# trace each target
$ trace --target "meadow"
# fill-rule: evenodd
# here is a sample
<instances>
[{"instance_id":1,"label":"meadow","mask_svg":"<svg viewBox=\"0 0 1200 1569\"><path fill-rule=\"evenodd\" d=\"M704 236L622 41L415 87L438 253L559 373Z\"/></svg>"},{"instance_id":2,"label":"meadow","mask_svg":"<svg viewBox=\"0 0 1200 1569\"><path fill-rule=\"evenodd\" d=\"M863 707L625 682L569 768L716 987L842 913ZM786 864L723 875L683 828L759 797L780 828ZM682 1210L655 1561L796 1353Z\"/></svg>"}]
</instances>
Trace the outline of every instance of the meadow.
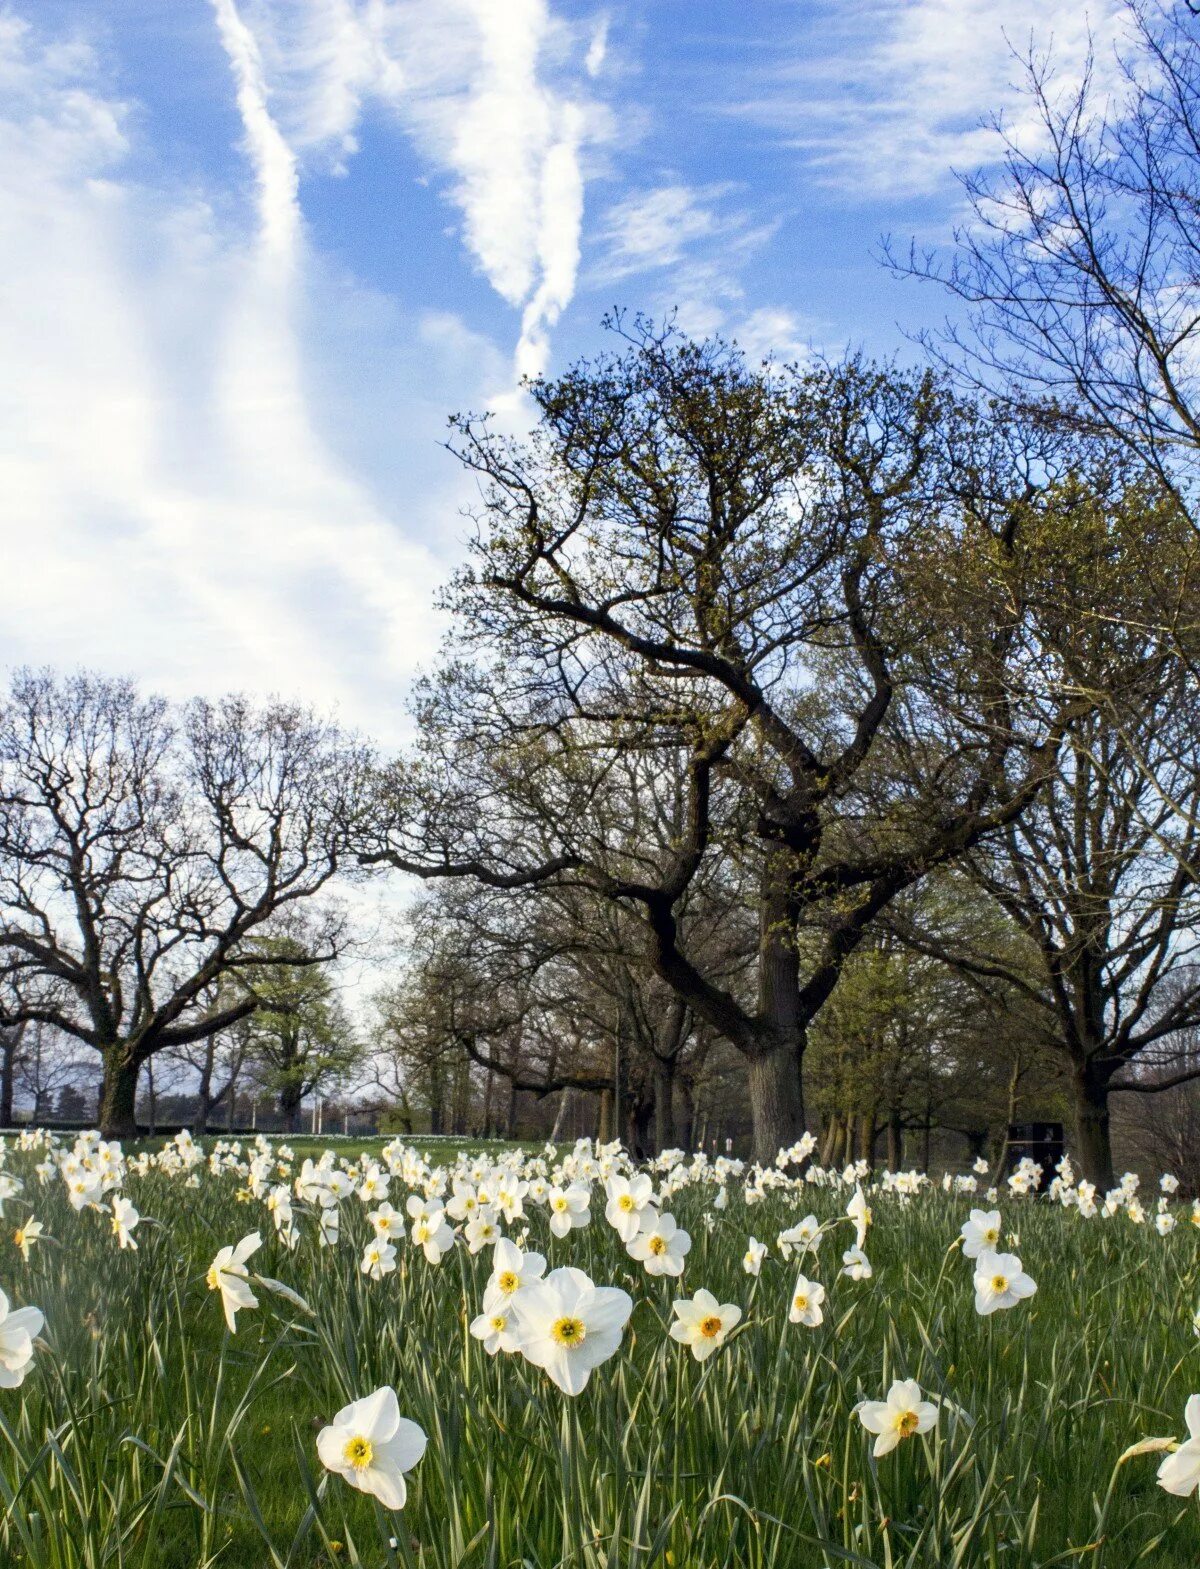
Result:
<instances>
[{"instance_id":1,"label":"meadow","mask_svg":"<svg viewBox=\"0 0 1200 1569\"><path fill-rule=\"evenodd\" d=\"M363 1155L343 1144L323 1157L271 1145L178 1144L129 1156L86 1136L73 1146L26 1135L5 1149L0 1283L12 1314L34 1306L45 1320L28 1350L1 1327L0 1561L26 1569L260 1569L341 1565L561 1569L755 1569L929 1566L1194 1566L1200 1559L1200 1506L1158 1485L1164 1460L1188 1477L1184 1405L1200 1387L1198 1228L1191 1203L1127 1184L1106 1200L1070 1182L987 1198L983 1176L932 1184L914 1175L817 1172L785 1157L769 1172L670 1156L640 1175L617 1149L427 1155L396 1141ZM402 1509L358 1488L384 1461L336 1413L385 1386L428 1440L406 1462ZM973 1210L999 1211L999 1257L1015 1254L1037 1292L983 1314L961 1232ZM865 1421L897 1380L915 1380L933 1418L900 1413L888 1453ZM602 1291L581 1297L549 1325L547 1272L581 1270ZM497 1282L517 1243L521 1279L498 1311ZM257 1231L262 1245L220 1273L213 1259ZM591 1371L579 1393L565 1393L550 1372L573 1382L585 1347ZM487 1320L507 1320L500 1345Z\"/></svg>"}]
</instances>

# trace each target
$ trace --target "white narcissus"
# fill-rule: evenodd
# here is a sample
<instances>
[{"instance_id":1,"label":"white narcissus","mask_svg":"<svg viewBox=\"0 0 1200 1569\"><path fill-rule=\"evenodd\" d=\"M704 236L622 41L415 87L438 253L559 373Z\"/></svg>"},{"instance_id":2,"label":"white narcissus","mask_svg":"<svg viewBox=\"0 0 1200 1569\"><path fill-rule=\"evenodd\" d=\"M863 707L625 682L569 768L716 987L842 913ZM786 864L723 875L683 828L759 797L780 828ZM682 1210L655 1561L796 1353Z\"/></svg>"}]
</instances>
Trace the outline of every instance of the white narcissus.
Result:
<instances>
[{"instance_id":1,"label":"white narcissus","mask_svg":"<svg viewBox=\"0 0 1200 1569\"><path fill-rule=\"evenodd\" d=\"M700 1288L692 1298L675 1302L672 1307L677 1321L671 1324L669 1332L672 1338L689 1347L696 1361L704 1361L723 1345L729 1334L741 1319L743 1310L735 1304L721 1304L712 1293Z\"/></svg>"},{"instance_id":2,"label":"white narcissus","mask_svg":"<svg viewBox=\"0 0 1200 1569\"><path fill-rule=\"evenodd\" d=\"M131 1201L119 1195L112 1199L112 1231L117 1238L120 1249L137 1251L138 1245L132 1234L141 1218L139 1213Z\"/></svg>"},{"instance_id":3,"label":"white narcissus","mask_svg":"<svg viewBox=\"0 0 1200 1569\"><path fill-rule=\"evenodd\" d=\"M597 1287L583 1271L569 1267L555 1269L542 1280L523 1289L510 1298L517 1348L533 1365L541 1367L564 1393L576 1396L586 1385L592 1371L615 1354L633 1307L632 1299L620 1288Z\"/></svg>"},{"instance_id":4,"label":"white narcissus","mask_svg":"<svg viewBox=\"0 0 1200 1569\"><path fill-rule=\"evenodd\" d=\"M823 1320L822 1305L826 1295L824 1286L817 1282L809 1280L802 1272L796 1281L789 1313L789 1322L802 1324L808 1327L817 1327Z\"/></svg>"},{"instance_id":5,"label":"white narcissus","mask_svg":"<svg viewBox=\"0 0 1200 1569\"><path fill-rule=\"evenodd\" d=\"M485 1350L490 1355L495 1355L497 1351L512 1353L519 1349L514 1327L512 1303L515 1293L506 1293L495 1285L490 1285L485 1293L481 1312L470 1324L470 1334L482 1342Z\"/></svg>"},{"instance_id":6,"label":"white narcissus","mask_svg":"<svg viewBox=\"0 0 1200 1569\"><path fill-rule=\"evenodd\" d=\"M862 1247L857 1245L843 1252L843 1267L841 1273L852 1280L858 1281L871 1278L873 1274L873 1269Z\"/></svg>"},{"instance_id":7,"label":"white narcissus","mask_svg":"<svg viewBox=\"0 0 1200 1569\"><path fill-rule=\"evenodd\" d=\"M1200 1485L1200 1394L1194 1394L1187 1401L1184 1414L1189 1437L1161 1463L1157 1475L1159 1486L1175 1496L1190 1496Z\"/></svg>"},{"instance_id":8,"label":"white narcissus","mask_svg":"<svg viewBox=\"0 0 1200 1569\"><path fill-rule=\"evenodd\" d=\"M751 1234L743 1261L743 1267L746 1273L757 1277L760 1272L762 1263L767 1253L767 1245L759 1241Z\"/></svg>"},{"instance_id":9,"label":"white narcissus","mask_svg":"<svg viewBox=\"0 0 1200 1569\"><path fill-rule=\"evenodd\" d=\"M969 1259L977 1259L982 1252L996 1249L1002 1236L1000 1212L972 1209L968 1220L963 1223L960 1234L962 1239L964 1256Z\"/></svg>"},{"instance_id":10,"label":"white narcissus","mask_svg":"<svg viewBox=\"0 0 1200 1569\"><path fill-rule=\"evenodd\" d=\"M1016 1255L985 1251L977 1258L974 1282L976 1292L975 1303L977 1313L985 1317L998 1310L1009 1308L1030 1297L1036 1292L1037 1286L1033 1279L1023 1272L1021 1261Z\"/></svg>"},{"instance_id":11,"label":"white narcissus","mask_svg":"<svg viewBox=\"0 0 1200 1569\"><path fill-rule=\"evenodd\" d=\"M228 1327L231 1333L236 1331L236 1313L244 1309L257 1307L258 1301L249 1288L246 1260L261 1247L261 1235L256 1231L247 1235L234 1246L221 1248L214 1258L205 1278L210 1290L219 1291Z\"/></svg>"},{"instance_id":12,"label":"white narcissus","mask_svg":"<svg viewBox=\"0 0 1200 1569\"><path fill-rule=\"evenodd\" d=\"M404 1474L421 1461L428 1439L419 1425L400 1416L396 1392L385 1386L343 1408L317 1437L317 1452L324 1466L360 1491L375 1496L387 1509L400 1510L408 1496Z\"/></svg>"},{"instance_id":13,"label":"white narcissus","mask_svg":"<svg viewBox=\"0 0 1200 1569\"><path fill-rule=\"evenodd\" d=\"M0 1289L0 1388L15 1388L22 1384L29 1370L34 1350L33 1341L43 1328L44 1316L37 1307L27 1307L10 1311L9 1298Z\"/></svg>"},{"instance_id":14,"label":"white narcissus","mask_svg":"<svg viewBox=\"0 0 1200 1569\"><path fill-rule=\"evenodd\" d=\"M914 1380L896 1380L892 1384L884 1401L861 1401L855 1410L863 1426L877 1437L873 1449L874 1455L879 1458L894 1450L903 1439L931 1430L937 1422L938 1410L936 1405L923 1399L919 1384Z\"/></svg>"},{"instance_id":15,"label":"white narcissus","mask_svg":"<svg viewBox=\"0 0 1200 1569\"><path fill-rule=\"evenodd\" d=\"M540 1280L545 1272L545 1257L535 1252L524 1252L509 1238L501 1238L496 1242L492 1255L492 1274L488 1283L488 1293L495 1289L502 1297L509 1297L519 1290Z\"/></svg>"},{"instance_id":16,"label":"white narcissus","mask_svg":"<svg viewBox=\"0 0 1200 1569\"><path fill-rule=\"evenodd\" d=\"M678 1277L683 1271L685 1258L691 1247L691 1235L679 1228L673 1217L668 1214L658 1215L652 1210L646 1210L641 1217L641 1228L625 1248L630 1257L642 1263L648 1275Z\"/></svg>"},{"instance_id":17,"label":"white narcissus","mask_svg":"<svg viewBox=\"0 0 1200 1569\"><path fill-rule=\"evenodd\" d=\"M616 1231L623 1243L629 1243L638 1232L642 1213L654 1201L653 1185L649 1176L642 1174L631 1178L621 1175L611 1176L606 1185L607 1199L605 1218Z\"/></svg>"},{"instance_id":18,"label":"white narcissus","mask_svg":"<svg viewBox=\"0 0 1200 1569\"><path fill-rule=\"evenodd\" d=\"M570 1230L586 1226L590 1220L590 1190L581 1184L573 1183L567 1188L553 1187L549 1190L547 1201L550 1214L550 1229L555 1236L561 1238L569 1234Z\"/></svg>"},{"instance_id":19,"label":"white narcissus","mask_svg":"<svg viewBox=\"0 0 1200 1569\"><path fill-rule=\"evenodd\" d=\"M854 1193L847 1207L847 1216L855 1223L856 1233L856 1244L859 1249L863 1247L872 1218L872 1214L860 1184L856 1183Z\"/></svg>"}]
</instances>

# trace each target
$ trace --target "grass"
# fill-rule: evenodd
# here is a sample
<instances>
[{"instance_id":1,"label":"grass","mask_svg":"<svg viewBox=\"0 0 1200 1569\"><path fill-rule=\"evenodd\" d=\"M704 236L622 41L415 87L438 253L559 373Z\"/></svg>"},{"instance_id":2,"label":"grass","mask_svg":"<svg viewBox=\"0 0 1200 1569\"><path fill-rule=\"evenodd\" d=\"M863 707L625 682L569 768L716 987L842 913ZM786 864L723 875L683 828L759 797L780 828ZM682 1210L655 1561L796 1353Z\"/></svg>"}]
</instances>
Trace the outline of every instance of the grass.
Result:
<instances>
[{"instance_id":1,"label":"grass","mask_svg":"<svg viewBox=\"0 0 1200 1569\"><path fill-rule=\"evenodd\" d=\"M1155 1454L1116 1464L1138 1438L1183 1432L1183 1403L1200 1385L1200 1344L1193 1332L1200 1234L1188 1224L1164 1238L1122 1216L1086 1222L1043 1201L1000 1205L1039 1292L1028 1304L984 1320L975 1315L969 1266L952 1245L971 1201L928 1192L909 1204L878 1194L867 1246L876 1276L858 1284L836 1276L852 1228L842 1219L805 1269L827 1284L826 1321L813 1331L786 1321L796 1266L771 1256L756 1281L740 1265L749 1232L769 1241L808 1210L835 1223L847 1195L810 1186L745 1207L738 1182L708 1230L714 1187L697 1184L676 1195L669 1208L695 1239L682 1282L650 1279L626 1255L594 1195L592 1225L559 1241L534 1210L530 1246L631 1293L635 1306L622 1347L573 1402L519 1356L490 1358L466 1330L481 1301L490 1264L459 1247L437 1267L402 1243L394 1275L373 1283L357 1267L369 1231L362 1204L346 1201L338 1250L317 1249L311 1219L296 1209L304 1239L293 1254L276 1241L262 1205L238 1201L236 1176L202 1177L198 1189L155 1170L125 1186L144 1216L137 1253L117 1252L106 1214L70 1211L58 1180L39 1190L26 1156L9 1159L29 1186L7 1206L6 1223L33 1208L51 1236L25 1265L11 1244L0 1253L0 1282L14 1303L44 1309L46 1344L20 1390L0 1390L0 1563L31 1568L304 1569L344 1564L547 1569L806 1569L970 1566L1192 1569L1200 1559L1200 1509L1157 1488ZM319 1467L314 1434L342 1404L387 1382L431 1438L402 1515L389 1516ZM881 1398L893 1377L913 1377L943 1405L937 1430L876 1462L852 1408L860 1398ZM203 1275L216 1249L258 1226L266 1242L250 1267L298 1292L312 1312L263 1285L231 1338ZM702 1366L667 1336L672 1301L702 1285L746 1311L732 1340Z\"/></svg>"}]
</instances>

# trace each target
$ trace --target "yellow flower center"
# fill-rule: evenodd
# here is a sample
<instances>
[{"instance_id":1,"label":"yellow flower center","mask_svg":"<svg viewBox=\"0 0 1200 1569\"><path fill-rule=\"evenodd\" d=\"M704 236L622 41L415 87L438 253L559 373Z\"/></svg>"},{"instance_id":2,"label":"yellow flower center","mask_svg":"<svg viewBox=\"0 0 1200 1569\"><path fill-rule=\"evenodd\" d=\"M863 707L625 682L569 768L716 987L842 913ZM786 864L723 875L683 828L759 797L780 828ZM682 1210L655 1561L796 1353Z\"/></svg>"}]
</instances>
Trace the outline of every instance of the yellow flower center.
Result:
<instances>
[{"instance_id":1,"label":"yellow flower center","mask_svg":"<svg viewBox=\"0 0 1200 1569\"><path fill-rule=\"evenodd\" d=\"M719 1335L723 1327L722 1320L718 1315L709 1315L702 1319L698 1326L700 1334L705 1338L711 1339Z\"/></svg>"},{"instance_id":2,"label":"yellow flower center","mask_svg":"<svg viewBox=\"0 0 1200 1569\"><path fill-rule=\"evenodd\" d=\"M999 1231L995 1228L989 1228L984 1234L984 1239L987 1243L992 1244L996 1243L999 1238Z\"/></svg>"},{"instance_id":3,"label":"yellow flower center","mask_svg":"<svg viewBox=\"0 0 1200 1569\"><path fill-rule=\"evenodd\" d=\"M998 1293L1004 1293L1008 1288L1008 1279L1004 1275L998 1274L992 1277L991 1285L994 1291Z\"/></svg>"},{"instance_id":4,"label":"yellow flower center","mask_svg":"<svg viewBox=\"0 0 1200 1569\"><path fill-rule=\"evenodd\" d=\"M504 1271L497 1277L497 1284L503 1293L510 1294L516 1291L519 1285L519 1277L514 1271Z\"/></svg>"},{"instance_id":5,"label":"yellow flower center","mask_svg":"<svg viewBox=\"0 0 1200 1569\"><path fill-rule=\"evenodd\" d=\"M206 1277L207 1285L210 1290L219 1290L221 1285L220 1276L220 1271L215 1264L209 1267Z\"/></svg>"},{"instance_id":6,"label":"yellow flower center","mask_svg":"<svg viewBox=\"0 0 1200 1569\"><path fill-rule=\"evenodd\" d=\"M556 1211L561 1212L567 1208L567 1202L565 1198L560 1197L553 1201L553 1207Z\"/></svg>"},{"instance_id":7,"label":"yellow flower center","mask_svg":"<svg viewBox=\"0 0 1200 1569\"><path fill-rule=\"evenodd\" d=\"M915 1411L906 1411L900 1414L896 1422L896 1429L903 1438L909 1436L917 1430L919 1420Z\"/></svg>"},{"instance_id":8,"label":"yellow flower center","mask_svg":"<svg viewBox=\"0 0 1200 1569\"><path fill-rule=\"evenodd\" d=\"M586 1336L586 1329L581 1319L575 1317L563 1316L554 1321L550 1328L551 1337L558 1345L571 1349L582 1343Z\"/></svg>"},{"instance_id":9,"label":"yellow flower center","mask_svg":"<svg viewBox=\"0 0 1200 1569\"><path fill-rule=\"evenodd\" d=\"M807 1296L802 1294L797 1294L794 1298L794 1307L797 1312L803 1312L807 1309L809 1300Z\"/></svg>"},{"instance_id":10,"label":"yellow flower center","mask_svg":"<svg viewBox=\"0 0 1200 1569\"><path fill-rule=\"evenodd\" d=\"M373 1458L373 1447L370 1440L362 1436L357 1436L350 1439L346 1444L343 1452L345 1461L356 1470L361 1470L370 1466Z\"/></svg>"},{"instance_id":11,"label":"yellow flower center","mask_svg":"<svg viewBox=\"0 0 1200 1569\"><path fill-rule=\"evenodd\" d=\"M507 1321L503 1315L494 1315L490 1321L493 1330L499 1333L505 1329Z\"/></svg>"},{"instance_id":12,"label":"yellow flower center","mask_svg":"<svg viewBox=\"0 0 1200 1569\"><path fill-rule=\"evenodd\" d=\"M618 1199L618 1207L625 1212L629 1212L633 1210L634 1206L634 1202L631 1195L627 1194L623 1194Z\"/></svg>"},{"instance_id":13,"label":"yellow flower center","mask_svg":"<svg viewBox=\"0 0 1200 1569\"><path fill-rule=\"evenodd\" d=\"M650 1252L656 1256L660 1256L668 1251L667 1243L664 1238L658 1235L654 1235L650 1237L647 1245Z\"/></svg>"}]
</instances>

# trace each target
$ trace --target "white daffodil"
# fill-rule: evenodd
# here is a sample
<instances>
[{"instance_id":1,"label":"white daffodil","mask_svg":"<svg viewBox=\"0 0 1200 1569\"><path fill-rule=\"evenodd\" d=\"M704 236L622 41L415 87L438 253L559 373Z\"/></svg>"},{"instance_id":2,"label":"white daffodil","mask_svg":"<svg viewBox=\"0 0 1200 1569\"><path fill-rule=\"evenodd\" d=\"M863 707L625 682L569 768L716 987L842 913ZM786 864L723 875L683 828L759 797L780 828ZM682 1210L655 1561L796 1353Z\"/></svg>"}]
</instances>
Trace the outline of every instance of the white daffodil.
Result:
<instances>
[{"instance_id":1,"label":"white daffodil","mask_svg":"<svg viewBox=\"0 0 1200 1569\"><path fill-rule=\"evenodd\" d=\"M768 1250L766 1244L758 1241L752 1234L749 1239L747 1249L743 1257L743 1268L746 1273L756 1277L760 1274L761 1267Z\"/></svg>"},{"instance_id":2,"label":"white daffodil","mask_svg":"<svg viewBox=\"0 0 1200 1569\"><path fill-rule=\"evenodd\" d=\"M556 1186L551 1188L547 1196L547 1202L550 1213L550 1229L557 1238L565 1237L572 1229L585 1227L590 1219L590 1190L581 1184L573 1183L565 1189Z\"/></svg>"},{"instance_id":3,"label":"white daffodil","mask_svg":"<svg viewBox=\"0 0 1200 1569\"><path fill-rule=\"evenodd\" d=\"M13 1243L20 1251L24 1260L28 1262L32 1247L40 1241L44 1234L44 1226L31 1215L13 1234Z\"/></svg>"},{"instance_id":4,"label":"white daffodil","mask_svg":"<svg viewBox=\"0 0 1200 1569\"><path fill-rule=\"evenodd\" d=\"M972 1209L969 1219L963 1223L960 1234L962 1239L964 1257L976 1260L983 1251L995 1251L1002 1236L1000 1212Z\"/></svg>"},{"instance_id":5,"label":"white daffodil","mask_svg":"<svg viewBox=\"0 0 1200 1569\"><path fill-rule=\"evenodd\" d=\"M376 1209L369 1212L367 1218L377 1237L384 1242L391 1242L403 1235L405 1228L405 1219L389 1202L384 1201Z\"/></svg>"},{"instance_id":6,"label":"white daffodil","mask_svg":"<svg viewBox=\"0 0 1200 1569\"><path fill-rule=\"evenodd\" d=\"M324 1466L360 1491L375 1496L385 1508L396 1510L403 1508L407 1494L404 1473L416 1466L425 1452L428 1438L418 1424L400 1416L396 1392L386 1385L370 1395L343 1408L317 1437L317 1452Z\"/></svg>"},{"instance_id":7,"label":"white daffodil","mask_svg":"<svg viewBox=\"0 0 1200 1569\"><path fill-rule=\"evenodd\" d=\"M820 1237L820 1225L815 1215L810 1214L794 1226L778 1233L777 1244L784 1260L790 1258L793 1248L797 1249L803 1254L818 1249Z\"/></svg>"},{"instance_id":8,"label":"white daffodil","mask_svg":"<svg viewBox=\"0 0 1200 1569\"><path fill-rule=\"evenodd\" d=\"M639 1231L642 1213L654 1202L653 1183L649 1176L642 1174L631 1178L621 1175L610 1177L606 1185L607 1201L604 1217L616 1231L622 1242L628 1244Z\"/></svg>"},{"instance_id":9,"label":"white daffodil","mask_svg":"<svg viewBox=\"0 0 1200 1569\"><path fill-rule=\"evenodd\" d=\"M936 1404L923 1400L920 1387L915 1380L895 1380L884 1401L864 1401L854 1408L864 1428L877 1436L873 1448L874 1455L879 1458L894 1450L903 1439L931 1430L937 1422L938 1410Z\"/></svg>"},{"instance_id":10,"label":"white daffodil","mask_svg":"<svg viewBox=\"0 0 1200 1569\"><path fill-rule=\"evenodd\" d=\"M673 1339L689 1347L696 1361L704 1361L722 1345L742 1317L742 1308L732 1303L721 1304L712 1293L700 1288L692 1298L676 1301L672 1307L677 1320L670 1325L669 1333Z\"/></svg>"},{"instance_id":11,"label":"white daffodil","mask_svg":"<svg viewBox=\"0 0 1200 1569\"><path fill-rule=\"evenodd\" d=\"M861 1185L856 1183L854 1193L847 1207L846 1214L854 1223L856 1230L856 1244L859 1249L863 1247L872 1218L872 1213L867 1203Z\"/></svg>"},{"instance_id":12,"label":"white daffodil","mask_svg":"<svg viewBox=\"0 0 1200 1569\"><path fill-rule=\"evenodd\" d=\"M1200 1482L1200 1394L1194 1394L1187 1401L1184 1415L1189 1437L1161 1463L1157 1475L1159 1486L1175 1496L1188 1496L1195 1492Z\"/></svg>"},{"instance_id":13,"label":"white daffodil","mask_svg":"<svg viewBox=\"0 0 1200 1569\"><path fill-rule=\"evenodd\" d=\"M214 1258L207 1273L206 1280L210 1290L219 1291L228 1327L231 1333L236 1331L236 1315L240 1310L256 1307L258 1303L248 1284L248 1271L245 1266L247 1259L261 1247L261 1235L256 1231L245 1236L236 1246L222 1248Z\"/></svg>"},{"instance_id":14,"label":"white daffodil","mask_svg":"<svg viewBox=\"0 0 1200 1569\"><path fill-rule=\"evenodd\" d=\"M826 1294L824 1286L817 1282L809 1280L802 1272L798 1277L794 1287L788 1316L790 1322L802 1324L808 1327L816 1327L824 1320L822 1307Z\"/></svg>"},{"instance_id":15,"label":"white daffodil","mask_svg":"<svg viewBox=\"0 0 1200 1569\"><path fill-rule=\"evenodd\" d=\"M375 1240L367 1244L360 1265L361 1272L367 1275L370 1279L378 1281L396 1269L396 1250L392 1244L382 1240Z\"/></svg>"},{"instance_id":16,"label":"white daffodil","mask_svg":"<svg viewBox=\"0 0 1200 1569\"><path fill-rule=\"evenodd\" d=\"M511 1299L518 1350L534 1365L542 1368L562 1391L575 1396L585 1387L592 1371L615 1353L634 1304L628 1294L618 1288L596 1287L584 1272L571 1268L560 1268L514 1295Z\"/></svg>"},{"instance_id":17,"label":"white daffodil","mask_svg":"<svg viewBox=\"0 0 1200 1569\"><path fill-rule=\"evenodd\" d=\"M454 1247L455 1236L445 1217L445 1213L440 1202L426 1202L411 1196L406 1206L413 1219L410 1235L413 1244L422 1248L428 1261L433 1264L440 1264L443 1255Z\"/></svg>"},{"instance_id":18,"label":"white daffodil","mask_svg":"<svg viewBox=\"0 0 1200 1569\"><path fill-rule=\"evenodd\" d=\"M476 1255L486 1247L494 1245L500 1238L501 1234L498 1228L495 1211L491 1205L480 1205L466 1224L463 1233L470 1255Z\"/></svg>"},{"instance_id":19,"label":"white daffodil","mask_svg":"<svg viewBox=\"0 0 1200 1569\"><path fill-rule=\"evenodd\" d=\"M841 1274L853 1280L858 1281L871 1278L874 1270L861 1246L857 1245L843 1252L843 1266Z\"/></svg>"},{"instance_id":20,"label":"white daffodil","mask_svg":"<svg viewBox=\"0 0 1200 1569\"><path fill-rule=\"evenodd\" d=\"M111 1228L121 1250L137 1250L138 1245L132 1234L142 1218L132 1202L122 1196L118 1195L113 1198L111 1206L112 1215Z\"/></svg>"},{"instance_id":21,"label":"white daffodil","mask_svg":"<svg viewBox=\"0 0 1200 1569\"><path fill-rule=\"evenodd\" d=\"M11 1310L7 1295L0 1289L0 1388L15 1388L22 1384L30 1368L34 1350L33 1342L44 1326L44 1314L34 1306Z\"/></svg>"},{"instance_id":22,"label":"white daffodil","mask_svg":"<svg viewBox=\"0 0 1200 1569\"><path fill-rule=\"evenodd\" d=\"M653 1210L645 1210L641 1218L641 1228L625 1248L630 1257L643 1263L646 1273L652 1276L668 1275L676 1278L683 1273L685 1256L691 1249L691 1235L679 1228L673 1217L668 1214L657 1215Z\"/></svg>"},{"instance_id":23,"label":"white daffodil","mask_svg":"<svg viewBox=\"0 0 1200 1569\"><path fill-rule=\"evenodd\" d=\"M1007 1309L1032 1296L1037 1290L1036 1284L1022 1269L1021 1260L1014 1254L999 1254L989 1251L979 1254L974 1278L976 1311L984 1317L998 1310Z\"/></svg>"},{"instance_id":24,"label":"white daffodil","mask_svg":"<svg viewBox=\"0 0 1200 1569\"><path fill-rule=\"evenodd\" d=\"M523 1252L511 1239L501 1238L496 1242L492 1255L492 1274L488 1283L488 1291L495 1290L499 1295L506 1298L541 1279L545 1271L545 1257L535 1252Z\"/></svg>"},{"instance_id":25,"label":"white daffodil","mask_svg":"<svg viewBox=\"0 0 1200 1569\"><path fill-rule=\"evenodd\" d=\"M519 1349L513 1323L512 1296L492 1285L485 1294L482 1311L470 1324L470 1334L482 1342L485 1350L491 1356L500 1351L511 1353Z\"/></svg>"}]
</instances>

